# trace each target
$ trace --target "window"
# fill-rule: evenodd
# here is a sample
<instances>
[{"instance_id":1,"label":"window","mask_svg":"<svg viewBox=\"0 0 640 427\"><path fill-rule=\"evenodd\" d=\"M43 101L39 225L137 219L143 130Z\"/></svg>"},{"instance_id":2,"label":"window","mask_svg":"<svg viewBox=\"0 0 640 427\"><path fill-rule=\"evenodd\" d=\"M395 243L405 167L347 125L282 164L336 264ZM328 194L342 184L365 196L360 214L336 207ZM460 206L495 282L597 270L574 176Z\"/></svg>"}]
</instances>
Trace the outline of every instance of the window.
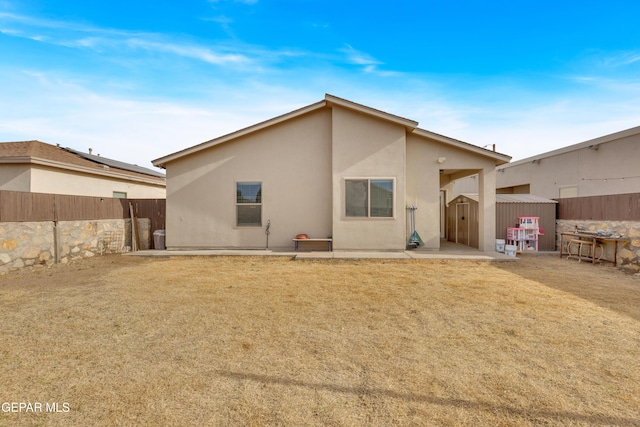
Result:
<instances>
[{"instance_id":1,"label":"window","mask_svg":"<svg viewBox=\"0 0 640 427\"><path fill-rule=\"evenodd\" d=\"M126 192L114 191L113 192L113 198L121 198L125 199L127 198L127 194Z\"/></svg>"},{"instance_id":2,"label":"window","mask_svg":"<svg viewBox=\"0 0 640 427\"><path fill-rule=\"evenodd\" d=\"M559 190L559 198L573 198L578 196L577 187L575 186L568 186L564 187L560 187Z\"/></svg>"},{"instance_id":3,"label":"window","mask_svg":"<svg viewBox=\"0 0 640 427\"><path fill-rule=\"evenodd\" d=\"M237 185L236 208L237 226L242 227L261 227L262 221L262 186L261 182L240 182L235 185Z\"/></svg>"},{"instance_id":4,"label":"window","mask_svg":"<svg viewBox=\"0 0 640 427\"><path fill-rule=\"evenodd\" d=\"M345 181L346 203L346 217L382 217L386 218L393 217L393 179L349 179Z\"/></svg>"}]
</instances>

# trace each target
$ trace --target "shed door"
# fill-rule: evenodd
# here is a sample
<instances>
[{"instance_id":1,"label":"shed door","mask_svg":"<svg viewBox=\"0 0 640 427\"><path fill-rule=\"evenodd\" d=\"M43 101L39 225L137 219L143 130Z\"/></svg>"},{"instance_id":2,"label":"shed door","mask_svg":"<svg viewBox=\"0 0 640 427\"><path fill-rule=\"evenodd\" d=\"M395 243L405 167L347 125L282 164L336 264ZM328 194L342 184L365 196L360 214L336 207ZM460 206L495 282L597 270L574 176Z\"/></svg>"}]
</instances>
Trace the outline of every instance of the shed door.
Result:
<instances>
[{"instance_id":1,"label":"shed door","mask_svg":"<svg viewBox=\"0 0 640 427\"><path fill-rule=\"evenodd\" d=\"M456 243L460 243L465 245L469 245L469 203L457 203L456 206Z\"/></svg>"}]
</instances>

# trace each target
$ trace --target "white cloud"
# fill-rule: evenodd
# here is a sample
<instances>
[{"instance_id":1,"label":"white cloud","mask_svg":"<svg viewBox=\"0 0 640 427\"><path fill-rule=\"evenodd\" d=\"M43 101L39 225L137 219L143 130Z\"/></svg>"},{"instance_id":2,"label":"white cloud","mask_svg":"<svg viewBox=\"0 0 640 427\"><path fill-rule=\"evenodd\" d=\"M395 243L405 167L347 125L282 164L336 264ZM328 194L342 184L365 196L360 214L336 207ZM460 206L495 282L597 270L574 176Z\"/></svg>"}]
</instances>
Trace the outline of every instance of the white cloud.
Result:
<instances>
[{"instance_id":1,"label":"white cloud","mask_svg":"<svg viewBox=\"0 0 640 427\"><path fill-rule=\"evenodd\" d=\"M345 53L349 62L353 64L367 66L375 66L383 64L368 54L357 50L351 46L347 44L343 49L340 49L341 52Z\"/></svg>"},{"instance_id":2,"label":"white cloud","mask_svg":"<svg viewBox=\"0 0 640 427\"><path fill-rule=\"evenodd\" d=\"M231 47L223 49L217 49L196 44L169 40L162 35L158 34L102 28L63 21L36 19L24 16L5 13L0 13L0 18L14 25L19 24L25 24L20 28L4 28L3 33L17 37L27 38L45 43L69 47L90 49L100 52L109 51L114 54L126 55L127 54L117 49L127 47L154 52L168 53L216 65L227 65L242 64L250 62L249 56L239 52L227 52ZM40 34L41 31L56 30L47 35Z\"/></svg>"},{"instance_id":3,"label":"white cloud","mask_svg":"<svg viewBox=\"0 0 640 427\"><path fill-rule=\"evenodd\" d=\"M605 67L612 67L614 68L627 66L635 63L640 62L640 51L627 51L625 52L618 52L617 54L605 56L600 62L601 65Z\"/></svg>"},{"instance_id":4,"label":"white cloud","mask_svg":"<svg viewBox=\"0 0 640 427\"><path fill-rule=\"evenodd\" d=\"M384 65L384 63L376 59L369 54L355 49L347 43L344 48L338 50L340 52L346 55L346 60L348 63L360 66L362 71L368 74L374 74L381 77L390 77L403 75L402 73L386 70L381 70L379 66Z\"/></svg>"},{"instance_id":5,"label":"white cloud","mask_svg":"<svg viewBox=\"0 0 640 427\"><path fill-rule=\"evenodd\" d=\"M202 18L202 20L206 21L215 22L221 24L226 25L230 24L234 22L234 19L231 18L226 16L221 15L219 16Z\"/></svg>"},{"instance_id":6,"label":"white cloud","mask_svg":"<svg viewBox=\"0 0 640 427\"><path fill-rule=\"evenodd\" d=\"M157 42L134 38L126 41L128 45L134 47L152 51L173 53L177 55L190 58L217 65L246 63L251 61L247 56L240 54L234 54L218 53L207 48L196 45L165 43Z\"/></svg>"},{"instance_id":7,"label":"white cloud","mask_svg":"<svg viewBox=\"0 0 640 427\"><path fill-rule=\"evenodd\" d=\"M115 35L123 35L132 34L130 32L109 28L102 28L72 21L52 20L39 18L18 14L4 12L0 12L0 22L4 22L6 26L19 26L25 32L35 29L45 30L46 29L60 30L62 32L99 33Z\"/></svg>"}]
</instances>

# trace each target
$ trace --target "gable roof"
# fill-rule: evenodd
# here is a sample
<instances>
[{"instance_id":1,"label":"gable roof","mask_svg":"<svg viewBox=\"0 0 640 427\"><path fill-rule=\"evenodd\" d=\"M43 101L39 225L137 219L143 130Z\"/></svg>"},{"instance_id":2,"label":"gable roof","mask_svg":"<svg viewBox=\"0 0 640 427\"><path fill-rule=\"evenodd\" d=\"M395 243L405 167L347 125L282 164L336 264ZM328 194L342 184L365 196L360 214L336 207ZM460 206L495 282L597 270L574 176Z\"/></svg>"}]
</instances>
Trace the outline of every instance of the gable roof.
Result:
<instances>
[{"instance_id":1,"label":"gable roof","mask_svg":"<svg viewBox=\"0 0 640 427\"><path fill-rule=\"evenodd\" d=\"M90 154L80 152L72 149L55 146L37 140L0 143L0 164L14 163L23 163L34 164L112 177L121 179L134 180L159 185L165 185L165 176L160 172L134 165Z\"/></svg>"},{"instance_id":2,"label":"gable roof","mask_svg":"<svg viewBox=\"0 0 640 427\"><path fill-rule=\"evenodd\" d=\"M502 164L507 163L512 157L470 144L417 128L418 122L366 106L326 93L324 100L256 124L229 134L207 141L160 158L152 161L153 165L164 168L167 163L209 148L278 124L323 108L342 107L397 124L406 128L407 132L431 138L440 142L496 159Z\"/></svg>"}]
</instances>

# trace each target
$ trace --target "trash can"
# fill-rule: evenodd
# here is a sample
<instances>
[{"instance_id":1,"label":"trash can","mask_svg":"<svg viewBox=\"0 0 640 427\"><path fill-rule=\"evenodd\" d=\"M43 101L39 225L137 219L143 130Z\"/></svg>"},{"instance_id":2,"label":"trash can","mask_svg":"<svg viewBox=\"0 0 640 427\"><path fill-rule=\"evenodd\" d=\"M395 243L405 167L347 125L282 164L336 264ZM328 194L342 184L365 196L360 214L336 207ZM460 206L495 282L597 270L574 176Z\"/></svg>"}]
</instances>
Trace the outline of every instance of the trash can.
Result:
<instances>
[{"instance_id":1,"label":"trash can","mask_svg":"<svg viewBox=\"0 0 640 427\"><path fill-rule=\"evenodd\" d=\"M157 250L165 250L165 241L166 231L164 230L157 230L153 232L154 240L154 248Z\"/></svg>"}]
</instances>

